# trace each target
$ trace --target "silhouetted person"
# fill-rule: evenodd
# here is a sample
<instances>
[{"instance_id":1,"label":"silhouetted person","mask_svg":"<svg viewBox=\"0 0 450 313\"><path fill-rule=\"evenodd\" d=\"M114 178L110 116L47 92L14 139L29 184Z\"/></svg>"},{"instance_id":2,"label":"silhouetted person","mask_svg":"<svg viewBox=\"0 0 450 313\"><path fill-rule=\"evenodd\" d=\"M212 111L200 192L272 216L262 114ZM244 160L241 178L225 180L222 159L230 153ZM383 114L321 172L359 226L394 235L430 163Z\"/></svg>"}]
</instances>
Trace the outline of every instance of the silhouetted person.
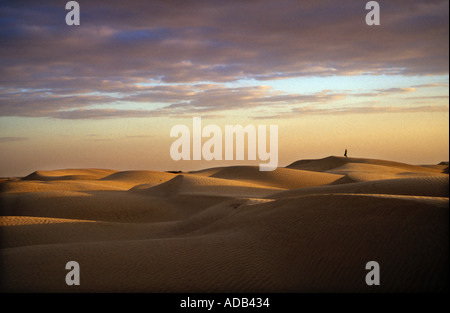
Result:
<instances>
[{"instance_id":1,"label":"silhouetted person","mask_svg":"<svg viewBox=\"0 0 450 313\"><path fill-rule=\"evenodd\" d=\"M345 151L344 155L347 159L347 149L345 149Z\"/></svg>"}]
</instances>

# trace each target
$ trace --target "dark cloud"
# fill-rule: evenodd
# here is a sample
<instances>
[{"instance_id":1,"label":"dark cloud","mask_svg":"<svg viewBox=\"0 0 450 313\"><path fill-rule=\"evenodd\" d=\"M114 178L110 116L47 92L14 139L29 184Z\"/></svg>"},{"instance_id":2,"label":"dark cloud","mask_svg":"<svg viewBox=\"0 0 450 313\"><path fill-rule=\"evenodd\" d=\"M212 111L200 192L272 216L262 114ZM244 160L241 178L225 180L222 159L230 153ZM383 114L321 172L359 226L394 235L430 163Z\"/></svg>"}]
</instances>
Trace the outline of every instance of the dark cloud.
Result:
<instances>
[{"instance_id":1,"label":"dark cloud","mask_svg":"<svg viewBox=\"0 0 450 313\"><path fill-rule=\"evenodd\" d=\"M380 74L430 75L448 73L448 1L381 1L381 26L370 27L365 24L365 1L355 0L343 1L245 0L212 1L208 0L190 1L177 0L125 1L95 0L81 2L81 25L69 27L65 23L65 1L36 1L13 0L3 1L0 16L0 116L49 116L59 118L105 118L117 116L139 116L151 113L156 116L173 110L178 114L182 112L208 112L234 108L281 104L332 101L345 98L346 94L332 93L317 95L276 94L255 88L224 89L222 83L246 79L263 80L305 76L353 75L363 73ZM106 105L123 101L147 103L156 102L168 104L167 109L120 110L108 108L88 109L89 105ZM176 86L154 86L159 83L176 83ZM393 89L384 94L407 92ZM382 91L374 91L374 95L383 95ZM204 81L213 84L203 86Z\"/></svg>"}]
</instances>

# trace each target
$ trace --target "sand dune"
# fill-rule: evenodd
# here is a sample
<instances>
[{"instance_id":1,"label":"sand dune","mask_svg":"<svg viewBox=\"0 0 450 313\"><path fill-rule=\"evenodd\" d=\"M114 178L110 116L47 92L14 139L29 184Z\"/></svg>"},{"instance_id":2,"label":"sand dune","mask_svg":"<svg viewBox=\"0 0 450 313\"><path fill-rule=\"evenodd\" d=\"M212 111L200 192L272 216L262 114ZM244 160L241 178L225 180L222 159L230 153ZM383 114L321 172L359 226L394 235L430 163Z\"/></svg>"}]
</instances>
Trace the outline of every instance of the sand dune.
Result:
<instances>
[{"instance_id":1,"label":"sand dune","mask_svg":"<svg viewBox=\"0 0 450 313\"><path fill-rule=\"evenodd\" d=\"M63 170L43 171L36 171L22 179L27 180L39 180L43 181L54 180L80 180L99 179L111 174L117 171L112 170L103 169L67 169Z\"/></svg>"},{"instance_id":2,"label":"sand dune","mask_svg":"<svg viewBox=\"0 0 450 313\"><path fill-rule=\"evenodd\" d=\"M22 179L0 181L1 278L0 291L80 292L370 292L403 292L448 291L449 197L448 191L449 179L442 166L419 166L380 160L329 157L319 160L303 160L272 172L259 172L257 167L222 167L187 173L170 173L149 171L75 170L38 171ZM79 262L81 269L81 286L70 287L65 284L65 265L70 259ZM376 260L381 266L381 285L375 288L365 284L365 263Z\"/></svg>"},{"instance_id":3,"label":"sand dune","mask_svg":"<svg viewBox=\"0 0 450 313\"><path fill-rule=\"evenodd\" d=\"M328 173L332 173L336 174L345 175L349 178L354 181L371 181L385 179L395 178L418 177L439 176L444 177L448 177L448 175L432 170L428 171L424 170L420 171L406 171L402 168L370 164L350 163L327 171Z\"/></svg>"},{"instance_id":4,"label":"sand dune","mask_svg":"<svg viewBox=\"0 0 450 313\"><path fill-rule=\"evenodd\" d=\"M144 230L139 237L139 228L133 228L133 234L126 234L120 225L116 229L125 239L115 240L104 232L101 223L89 237L97 235L98 241L87 241L84 232L89 225L76 223L78 230L73 230L74 236L78 236L78 242L23 246L2 250L3 263L8 269L4 282L14 289L55 291L66 290L55 272L67 259L76 259L85 268L80 291L136 291L175 292L188 290L197 292L214 291L235 292L258 291L371 291L361 278L363 266L367 260L375 259L383 265L384 271L383 290L397 291L440 290L448 283L443 275L449 271L444 261L448 230L442 220L448 217L448 209L400 199L388 199L349 195L321 195L282 200L248 206L242 205L224 212L219 220L212 218L209 224L207 216L203 219L204 224L195 226L195 231L186 234L174 235L169 238L146 238ZM37 269L41 276L49 277L45 282L28 279L36 276ZM46 263L39 262L30 268L25 260L38 260L46 259ZM417 268L429 269L417 273ZM53 229L53 237L57 234L58 229ZM140 239L131 240L134 235Z\"/></svg>"},{"instance_id":5,"label":"sand dune","mask_svg":"<svg viewBox=\"0 0 450 313\"><path fill-rule=\"evenodd\" d=\"M39 192L62 191L84 191L107 190L128 190L133 184L112 181L90 180L64 180L42 181L29 181L25 180L23 181L7 181L0 185L0 190L5 193L22 193Z\"/></svg>"},{"instance_id":6,"label":"sand dune","mask_svg":"<svg viewBox=\"0 0 450 313\"><path fill-rule=\"evenodd\" d=\"M442 172L443 173L448 173L448 170L449 166L448 162L442 162L436 165L423 165L423 167L428 168L434 169Z\"/></svg>"},{"instance_id":7,"label":"sand dune","mask_svg":"<svg viewBox=\"0 0 450 313\"><path fill-rule=\"evenodd\" d=\"M174 177L175 175L170 173L153 171L123 171L121 172L117 172L103 178L101 180L108 181L113 181L130 182L134 184L134 185L141 184L156 185L160 183L164 182Z\"/></svg>"},{"instance_id":8,"label":"sand dune","mask_svg":"<svg viewBox=\"0 0 450 313\"><path fill-rule=\"evenodd\" d=\"M148 188L166 181L174 177L176 175L164 172L148 171L124 171L120 172L109 170L78 170L37 171L25 177L21 180L4 181L1 188L3 192L14 193L54 191L66 191L127 190L140 185Z\"/></svg>"},{"instance_id":9,"label":"sand dune","mask_svg":"<svg viewBox=\"0 0 450 313\"><path fill-rule=\"evenodd\" d=\"M439 197L449 197L449 179L447 174L447 177L435 176L392 179L374 181L360 182L338 185L333 185L296 189L282 192L268 196L270 198L281 199L279 198L293 197L310 194L341 193L374 194L405 195Z\"/></svg>"},{"instance_id":10,"label":"sand dune","mask_svg":"<svg viewBox=\"0 0 450 313\"><path fill-rule=\"evenodd\" d=\"M166 197L172 196L178 194L213 195L231 197L261 197L281 190L281 188L271 188L253 183L247 182L241 182L236 180L232 180L185 174L180 174L168 181L157 186L146 189L141 189L141 192L145 191L145 194L150 195Z\"/></svg>"},{"instance_id":11,"label":"sand dune","mask_svg":"<svg viewBox=\"0 0 450 313\"><path fill-rule=\"evenodd\" d=\"M386 168L394 168L401 172L427 173L431 172L438 173L443 172L439 169L427 168L427 167L402 163L398 162L382 160L361 158L350 158L331 156L322 159L314 160L303 160L297 161L287 166L289 168L323 172L332 170L345 165L354 163L359 164L373 165L382 166Z\"/></svg>"},{"instance_id":12,"label":"sand dune","mask_svg":"<svg viewBox=\"0 0 450 313\"><path fill-rule=\"evenodd\" d=\"M330 184L331 183L336 182L344 176L340 175L325 173L315 173L308 171L297 170L286 168L278 168L273 171L259 171L259 167L253 166L234 166L232 167L223 167L210 169L194 172L194 174L217 178L236 180L243 182L248 182L270 187L290 189Z\"/></svg>"},{"instance_id":13,"label":"sand dune","mask_svg":"<svg viewBox=\"0 0 450 313\"><path fill-rule=\"evenodd\" d=\"M10 216L24 216L47 217L104 221L109 221L129 223L139 223L174 220L186 217L202 208L202 206L188 206L181 210L171 203L176 202L176 198L169 201L165 201L158 198L152 198L148 196L124 191L99 191L85 192L53 191L51 192L42 192L26 194L11 194L2 196L2 214Z\"/></svg>"}]
</instances>

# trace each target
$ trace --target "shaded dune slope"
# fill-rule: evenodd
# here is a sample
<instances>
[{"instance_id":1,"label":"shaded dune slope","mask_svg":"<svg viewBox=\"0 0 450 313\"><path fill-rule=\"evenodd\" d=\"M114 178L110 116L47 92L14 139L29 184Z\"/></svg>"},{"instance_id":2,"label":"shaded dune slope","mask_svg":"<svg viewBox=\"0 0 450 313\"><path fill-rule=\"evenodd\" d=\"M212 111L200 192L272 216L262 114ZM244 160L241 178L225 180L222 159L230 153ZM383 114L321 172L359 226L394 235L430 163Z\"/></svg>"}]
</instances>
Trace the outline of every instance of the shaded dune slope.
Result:
<instances>
[{"instance_id":1,"label":"shaded dune slope","mask_svg":"<svg viewBox=\"0 0 450 313\"><path fill-rule=\"evenodd\" d=\"M78 237L80 242L22 246L2 250L3 264L9 269L2 282L14 290L29 291L37 290L52 291L66 290L64 282L55 274L55 269L69 259L74 259L83 264L83 282L78 291L220 292L277 292L326 291L373 291L364 282L364 264L369 260L377 260L383 267L383 283L378 290L401 291L445 290L449 273L447 261L448 229L442 221L448 217L448 208L402 199L352 195L315 195L259 203L206 209L200 219L194 217L176 223L189 232L173 233L174 224L158 225L160 233L152 238L152 232L145 232L144 227L151 229L151 224L123 232L123 225L109 224L89 229L89 223L70 223L71 228L56 228L52 231L66 231L69 238ZM121 234L122 238L108 239L103 230L112 227L110 234ZM88 238L98 237L99 241L88 241L80 231L92 232ZM26 266L28 260L44 260L31 266ZM36 268L45 280L34 279ZM166 227L169 238L160 237ZM189 227L191 223L196 223L195 227Z\"/></svg>"},{"instance_id":2,"label":"shaded dune slope","mask_svg":"<svg viewBox=\"0 0 450 313\"><path fill-rule=\"evenodd\" d=\"M288 197L294 197L302 195L313 194L338 193L372 194L406 195L436 197L449 197L449 177L431 176L429 177L419 177L392 179L373 181L358 182L340 185L331 185L297 189L285 191L268 196L268 198L273 198L278 199Z\"/></svg>"}]
</instances>

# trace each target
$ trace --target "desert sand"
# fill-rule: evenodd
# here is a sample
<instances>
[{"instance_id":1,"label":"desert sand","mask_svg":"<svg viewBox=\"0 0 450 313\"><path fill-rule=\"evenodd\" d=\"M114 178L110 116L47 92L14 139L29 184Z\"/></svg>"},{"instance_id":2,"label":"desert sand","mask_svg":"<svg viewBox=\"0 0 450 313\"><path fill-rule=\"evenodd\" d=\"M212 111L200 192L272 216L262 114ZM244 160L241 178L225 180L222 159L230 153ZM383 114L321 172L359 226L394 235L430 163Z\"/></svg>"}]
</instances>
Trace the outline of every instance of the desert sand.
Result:
<instances>
[{"instance_id":1,"label":"desert sand","mask_svg":"<svg viewBox=\"0 0 450 313\"><path fill-rule=\"evenodd\" d=\"M333 157L315 160L302 160L271 172L260 172L257 167L245 166L223 167L185 173L172 173L152 171L117 171L105 169L75 169L35 172L23 178L8 178L0 180L0 248L0 291L37 292L413 292L448 291L449 273L449 186L448 163L421 166L381 160ZM80 264L81 279L79 287L65 284L66 263L73 260ZM381 285L367 286L365 264L375 260L380 264Z\"/></svg>"}]
</instances>

